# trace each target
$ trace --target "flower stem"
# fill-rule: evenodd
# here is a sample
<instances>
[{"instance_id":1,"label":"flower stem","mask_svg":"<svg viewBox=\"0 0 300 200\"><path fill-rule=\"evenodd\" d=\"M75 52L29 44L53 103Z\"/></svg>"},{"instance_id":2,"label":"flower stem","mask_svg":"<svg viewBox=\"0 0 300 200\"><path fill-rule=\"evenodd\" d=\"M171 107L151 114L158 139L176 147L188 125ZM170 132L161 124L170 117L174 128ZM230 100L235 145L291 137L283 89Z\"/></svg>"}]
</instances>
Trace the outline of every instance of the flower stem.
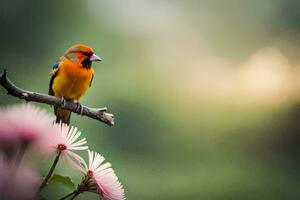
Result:
<instances>
[{"instance_id":1,"label":"flower stem","mask_svg":"<svg viewBox=\"0 0 300 200\"><path fill-rule=\"evenodd\" d=\"M49 171L47 175L44 179L40 187L39 188L38 192L40 193L45 186L46 186L48 181L52 175L53 172L59 160L61 153L61 151L59 151Z\"/></svg>"},{"instance_id":2,"label":"flower stem","mask_svg":"<svg viewBox=\"0 0 300 200\"><path fill-rule=\"evenodd\" d=\"M80 194L81 193L76 192L74 196L69 200L71 200L76 199L74 198Z\"/></svg>"},{"instance_id":3,"label":"flower stem","mask_svg":"<svg viewBox=\"0 0 300 200\"><path fill-rule=\"evenodd\" d=\"M60 199L60 200L64 200L70 197L70 200L71 200L75 199L78 195L86 191L89 191L90 187L89 185L90 177L86 176L82 179L82 181L77 187L77 189L70 193Z\"/></svg>"},{"instance_id":4,"label":"flower stem","mask_svg":"<svg viewBox=\"0 0 300 200\"><path fill-rule=\"evenodd\" d=\"M74 191L61 198L60 199L60 200L64 200L73 195L75 196L77 192L77 190Z\"/></svg>"}]
</instances>

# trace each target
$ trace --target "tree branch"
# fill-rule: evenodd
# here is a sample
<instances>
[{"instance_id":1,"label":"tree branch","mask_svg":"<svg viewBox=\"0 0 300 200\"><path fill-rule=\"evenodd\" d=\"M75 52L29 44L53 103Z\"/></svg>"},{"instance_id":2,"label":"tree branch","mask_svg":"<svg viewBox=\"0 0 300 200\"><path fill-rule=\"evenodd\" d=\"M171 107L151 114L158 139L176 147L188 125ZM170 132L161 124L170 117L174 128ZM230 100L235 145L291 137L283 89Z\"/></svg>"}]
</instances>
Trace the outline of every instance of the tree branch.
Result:
<instances>
[{"instance_id":1,"label":"tree branch","mask_svg":"<svg viewBox=\"0 0 300 200\"><path fill-rule=\"evenodd\" d=\"M8 79L6 70L3 71L5 72L1 75L0 80L0 84L7 90L7 94L26 100L27 102L30 101L47 104L55 106L62 107L62 102L60 98L44 94L24 90L16 86ZM76 103L66 101L65 106L64 104L63 108L71 111L72 112L86 116L100 121L110 126L114 125L114 115L110 113L104 112L108 109L106 107L102 108L90 108L82 105L82 112L78 108L78 104Z\"/></svg>"}]
</instances>

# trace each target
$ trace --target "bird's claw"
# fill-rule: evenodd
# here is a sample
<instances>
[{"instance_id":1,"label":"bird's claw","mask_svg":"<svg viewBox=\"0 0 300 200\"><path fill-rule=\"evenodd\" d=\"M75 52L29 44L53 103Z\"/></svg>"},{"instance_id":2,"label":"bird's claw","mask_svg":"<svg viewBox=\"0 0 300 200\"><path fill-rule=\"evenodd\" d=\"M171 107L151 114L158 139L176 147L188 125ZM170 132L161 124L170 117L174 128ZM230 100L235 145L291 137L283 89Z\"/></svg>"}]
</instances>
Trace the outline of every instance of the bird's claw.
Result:
<instances>
[{"instance_id":1,"label":"bird's claw","mask_svg":"<svg viewBox=\"0 0 300 200\"><path fill-rule=\"evenodd\" d=\"M104 108L99 108L98 111L103 112L107 111L107 107L102 107Z\"/></svg>"},{"instance_id":2,"label":"bird's claw","mask_svg":"<svg viewBox=\"0 0 300 200\"><path fill-rule=\"evenodd\" d=\"M80 113L81 116L83 112L83 108L82 103L81 105L78 101L76 104L77 104L76 111Z\"/></svg>"},{"instance_id":3,"label":"bird's claw","mask_svg":"<svg viewBox=\"0 0 300 200\"><path fill-rule=\"evenodd\" d=\"M61 96L61 106L63 109L66 105L66 101L63 96L62 98Z\"/></svg>"}]
</instances>

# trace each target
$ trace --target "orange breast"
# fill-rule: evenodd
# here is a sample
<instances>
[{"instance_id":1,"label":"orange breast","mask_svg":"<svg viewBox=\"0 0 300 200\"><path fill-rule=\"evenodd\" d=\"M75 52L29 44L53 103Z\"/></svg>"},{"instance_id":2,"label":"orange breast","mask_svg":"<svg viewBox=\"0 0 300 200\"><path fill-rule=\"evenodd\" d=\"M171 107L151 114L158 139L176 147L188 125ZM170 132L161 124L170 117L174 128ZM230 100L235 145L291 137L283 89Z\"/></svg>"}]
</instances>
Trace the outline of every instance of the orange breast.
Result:
<instances>
[{"instance_id":1,"label":"orange breast","mask_svg":"<svg viewBox=\"0 0 300 200\"><path fill-rule=\"evenodd\" d=\"M58 73L53 82L52 88L55 94L55 96L62 97L63 97L68 100L78 100L83 96L84 96L86 92L89 87L94 71L92 68L86 69L88 68L82 68L80 64L76 64L72 62L68 61L64 61L59 67L59 69Z\"/></svg>"}]
</instances>

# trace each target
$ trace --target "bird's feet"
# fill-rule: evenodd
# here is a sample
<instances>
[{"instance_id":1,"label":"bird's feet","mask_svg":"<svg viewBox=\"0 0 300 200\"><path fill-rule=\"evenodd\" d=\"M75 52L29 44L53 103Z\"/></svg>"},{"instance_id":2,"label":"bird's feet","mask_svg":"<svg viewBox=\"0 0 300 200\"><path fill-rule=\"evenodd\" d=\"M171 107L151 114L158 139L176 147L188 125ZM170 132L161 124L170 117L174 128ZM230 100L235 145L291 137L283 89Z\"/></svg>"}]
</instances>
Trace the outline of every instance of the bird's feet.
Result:
<instances>
[{"instance_id":1,"label":"bird's feet","mask_svg":"<svg viewBox=\"0 0 300 200\"><path fill-rule=\"evenodd\" d=\"M107 111L107 107L102 107L104 108L99 108L98 111L103 112Z\"/></svg>"},{"instance_id":2,"label":"bird's feet","mask_svg":"<svg viewBox=\"0 0 300 200\"><path fill-rule=\"evenodd\" d=\"M63 96L62 98L61 96L61 105L60 105L63 109L66 105L66 101Z\"/></svg>"},{"instance_id":3,"label":"bird's feet","mask_svg":"<svg viewBox=\"0 0 300 200\"><path fill-rule=\"evenodd\" d=\"M78 102L75 103L77 104L76 111L79 112L82 116L83 111L83 107L82 104L81 104Z\"/></svg>"}]
</instances>

